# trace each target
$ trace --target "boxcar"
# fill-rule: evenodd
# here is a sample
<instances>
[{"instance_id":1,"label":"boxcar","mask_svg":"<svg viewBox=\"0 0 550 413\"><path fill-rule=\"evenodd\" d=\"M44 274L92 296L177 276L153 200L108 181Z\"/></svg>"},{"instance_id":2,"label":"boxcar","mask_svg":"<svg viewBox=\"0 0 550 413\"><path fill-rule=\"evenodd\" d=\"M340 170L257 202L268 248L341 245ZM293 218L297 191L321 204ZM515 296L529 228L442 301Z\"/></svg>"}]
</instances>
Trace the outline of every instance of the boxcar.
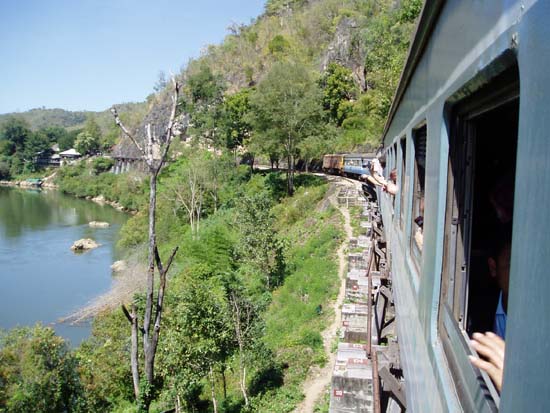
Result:
<instances>
[{"instance_id":1,"label":"boxcar","mask_svg":"<svg viewBox=\"0 0 550 413\"><path fill-rule=\"evenodd\" d=\"M550 219L547 207L550 203L550 140L548 136L550 123L550 0L465 0L435 1L425 3L384 132L383 141L389 168L397 167L399 192L394 199L386 193L380 193L381 209L392 259L392 274L402 366L406 382L407 409L414 412L541 412L550 411ZM502 392L498 392L489 378L469 362L468 355L473 353L468 339L473 332L491 330L499 291L488 275L487 258L495 241L495 225L511 225L511 259L508 290L505 363ZM507 204L508 215L499 213L495 204ZM423 217L422 229L418 224L418 217Z\"/></svg>"},{"instance_id":2,"label":"boxcar","mask_svg":"<svg viewBox=\"0 0 550 413\"><path fill-rule=\"evenodd\" d=\"M324 172L331 173L341 174L343 171L344 154L328 154L323 156L323 165L322 167Z\"/></svg>"}]
</instances>

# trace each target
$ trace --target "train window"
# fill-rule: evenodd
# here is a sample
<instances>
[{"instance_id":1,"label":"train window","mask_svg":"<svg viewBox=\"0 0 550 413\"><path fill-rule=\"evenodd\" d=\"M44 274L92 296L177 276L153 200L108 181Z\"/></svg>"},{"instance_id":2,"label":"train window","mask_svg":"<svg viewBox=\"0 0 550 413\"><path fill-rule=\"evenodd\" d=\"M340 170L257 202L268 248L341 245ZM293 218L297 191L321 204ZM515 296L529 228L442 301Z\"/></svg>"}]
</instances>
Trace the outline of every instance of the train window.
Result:
<instances>
[{"instance_id":1,"label":"train window","mask_svg":"<svg viewBox=\"0 0 550 413\"><path fill-rule=\"evenodd\" d=\"M486 374L479 376L467 361L468 338L475 332L493 331L504 338L507 301L512 232L512 212L514 200L515 172L519 115L519 79L516 65L500 75L479 92L455 105L450 111L450 123L447 199L445 222L443 265L439 325L440 334L455 380L468 381L477 385L477 392L484 398L488 411L494 411L498 405L498 393ZM459 353L455 344L463 340L464 353ZM477 410L470 403L464 410ZM464 403L474 402L465 397ZM475 390L469 387L468 391L471 395Z\"/></svg>"},{"instance_id":2,"label":"train window","mask_svg":"<svg viewBox=\"0 0 550 413\"><path fill-rule=\"evenodd\" d=\"M412 135L413 139L414 155L413 198L412 212L411 217L412 221L411 238L411 252L415 262L419 267L421 259L423 245L424 201L426 154L427 126L424 123L424 125L414 130Z\"/></svg>"},{"instance_id":3,"label":"train window","mask_svg":"<svg viewBox=\"0 0 550 413\"><path fill-rule=\"evenodd\" d=\"M405 217L405 206L406 190L408 186L408 182L406 171L406 138L404 137L400 139L401 158L401 162L400 181L398 185L400 189L400 225L401 229L403 229Z\"/></svg>"}]
</instances>

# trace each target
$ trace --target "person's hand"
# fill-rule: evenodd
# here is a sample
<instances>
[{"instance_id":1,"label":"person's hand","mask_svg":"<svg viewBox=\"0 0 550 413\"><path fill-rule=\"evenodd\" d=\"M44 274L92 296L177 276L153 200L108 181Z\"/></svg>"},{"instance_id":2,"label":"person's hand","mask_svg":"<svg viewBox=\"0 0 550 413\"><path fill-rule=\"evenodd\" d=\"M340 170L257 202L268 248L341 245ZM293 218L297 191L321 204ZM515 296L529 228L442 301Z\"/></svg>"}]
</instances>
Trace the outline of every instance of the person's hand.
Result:
<instances>
[{"instance_id":1,"label":"person's hand","mask_svg":"<svg viewBox=\"0 0 550 413\"><path fill-rule=\"evenodd\" d=\"M505 341L497 335L491 332L488 332L484 334L478 333L474 333L471 342L472 345L479 355L486 357L487 361L474 356L469 356L471 363L476 367L487 372L487 373L500 393L502 386L504 363L505 345Z\"/></svg>"}]
</instances>

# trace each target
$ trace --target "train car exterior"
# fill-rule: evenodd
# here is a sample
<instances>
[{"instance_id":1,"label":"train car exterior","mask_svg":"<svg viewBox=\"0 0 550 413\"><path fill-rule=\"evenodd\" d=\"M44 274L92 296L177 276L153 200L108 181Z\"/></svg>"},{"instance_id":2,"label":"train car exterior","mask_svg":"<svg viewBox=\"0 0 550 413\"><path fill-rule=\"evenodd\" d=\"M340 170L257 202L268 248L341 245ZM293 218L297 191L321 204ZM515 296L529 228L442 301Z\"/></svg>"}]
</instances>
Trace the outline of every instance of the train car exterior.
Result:
<instances>
[{"instance_id":1,"label":"train car exterior","mask_svg":"<svg viewBox=\"0 0 550 413\"><path fill-rule=\"evenodd\" d=\"M413 412L550 412L550 327L550 215L546 209L550 202L550 140L547 135L550 124L550 2L545 0L463 0L443 1L434 0L425 3L385 130L383 140L387 162L386 170L396 167L399 191L395 198L385 193L378 194L392 262L392 274L402 366L406 382L407 409ZM511 241L503 386L500 393L485 373L473 367L467 356L473 353L469 337L493 319L487 312L491 286L485 268L497 226L511 228Z\"/></svg>"},{"instance_id":2,"label":"train car exterior","mask_svg":"<svg viewBox=\"0 0 550 413\"><path fill-rule=\"evenodd\" d=\"M329 173L333 173L340 174L343 172L344 158L344 154L328 154L323 156L323 165L322 167L325 172Z\"/></svg>"},{"instance_id":3,"label":"train car exterior","mask_svg":"<svg viewBox=\"0 0 550 413\"><path fill-rule=\"evenodd\" d=\"M371 154L345 154L343 161L343 171L346 175L354 177L358 177L364 174L369 174L369 166L370 162L375 156Z\"/></svg>"}]
</instances>

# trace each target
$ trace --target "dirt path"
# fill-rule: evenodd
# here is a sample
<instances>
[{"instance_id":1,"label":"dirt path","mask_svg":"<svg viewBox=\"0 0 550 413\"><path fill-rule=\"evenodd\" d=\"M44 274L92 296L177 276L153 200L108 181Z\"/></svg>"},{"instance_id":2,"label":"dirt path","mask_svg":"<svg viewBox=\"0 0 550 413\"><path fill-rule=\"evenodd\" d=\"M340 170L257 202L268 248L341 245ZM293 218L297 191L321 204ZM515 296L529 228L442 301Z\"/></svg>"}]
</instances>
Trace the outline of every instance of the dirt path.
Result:
<instances>
[{"instance_id":1,"label":"dirt path","mask_svg":"<svg viewBox=\"0 0 550 413\"><path fill-rule=\"evenodd\" d=\"M348 208L339 206L337 200L337 191L333 191L329 198L331 204L340 211L344 219L344 240L337 252L339 265L338 274L340 282L340 289L336 301L331 304L335 315L333 322L322 333L323 341L325 352L328 356L327 362L323 368L316 367L310 371L309 377L304 383L304 387L305 398L294 411L294 413L312 413L316 402L322 396L325 389L330 383L336 354L330 351L332 344L336 339L336 335L341 324L341 307L343 303L345 295L345 284L346 256L345 251L348 246L350 237L352 237L352 228L350 222L350 217ZM328 177L334 186L336 181L348 185L357 185L351 181Z\"/></svg>"}]
</instances>

